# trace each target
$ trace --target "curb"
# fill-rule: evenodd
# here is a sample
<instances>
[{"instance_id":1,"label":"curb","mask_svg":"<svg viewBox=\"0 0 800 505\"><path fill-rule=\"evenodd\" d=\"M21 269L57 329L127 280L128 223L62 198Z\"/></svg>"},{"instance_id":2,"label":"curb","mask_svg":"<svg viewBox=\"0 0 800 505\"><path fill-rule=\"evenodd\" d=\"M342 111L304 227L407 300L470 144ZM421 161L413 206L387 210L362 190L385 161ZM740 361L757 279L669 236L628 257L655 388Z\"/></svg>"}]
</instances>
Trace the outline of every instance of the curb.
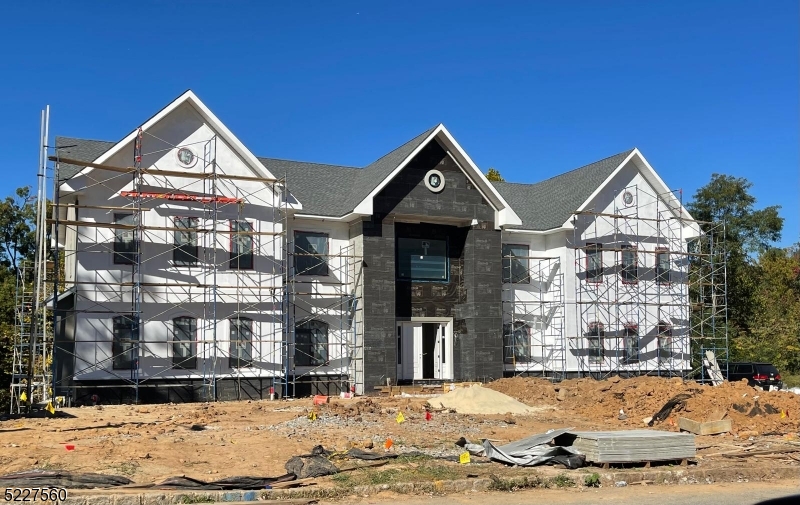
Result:
<instances>
[{"instance_id":1,"label":"curb","mask_svg":"<svg viewBox=\"0 0 800 505\"><path fill-rule=\"evenodd\" d=\"M323 488L252 491L160 491L129 493L122 493L113 489L80 491L61 503L65 505L174 505L188 503L217 503L271 501L295 499L334 499L357 495L374 495L384 491L391 491L401 494L437 494L442 495L475 491L489 491L492 479L479 478L445 481L421 482L409 482L355 487L347 489L337 487ZM591 472L598 473L604 486L611 487L622 480L629 485L646 482L656 485L709 484L717 482L737 482L791 480L800 480L800 467L776 467L772 468L725 468L709 470L697 469L653 470L649 471L633 470L610 472ZM583 472L569 473L580 485L582 477L590 474ZM524 477L508 479L521 482Z\"/></svg>"}]
</instances>

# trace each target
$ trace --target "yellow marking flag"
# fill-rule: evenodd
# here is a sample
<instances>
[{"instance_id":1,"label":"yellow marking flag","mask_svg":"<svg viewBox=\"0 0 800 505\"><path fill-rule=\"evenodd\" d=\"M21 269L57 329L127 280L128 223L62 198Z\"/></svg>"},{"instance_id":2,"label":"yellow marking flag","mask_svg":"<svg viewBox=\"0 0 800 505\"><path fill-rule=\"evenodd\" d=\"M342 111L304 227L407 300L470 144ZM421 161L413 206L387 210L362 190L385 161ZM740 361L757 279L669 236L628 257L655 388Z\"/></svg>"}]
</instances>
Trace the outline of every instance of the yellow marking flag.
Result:
<instances>
[{"instance_id":1,"label":"yellow marking flag","mask_svg":"<svg viewBox=\"0 0 800 505\"><path fill-rule=\"evenodd\" d=\"M405 418L402 412L399 412L397 416L396 417L396 421L399 425L399 423L403 423L405 420Z\"/></svg>"},{"instance_id":2,"label":"yellow marking flag","mask_svg":"<svg viewBox=\"0 0 800 505\"><path fill-rule=\"evenodd\" d=\"M23 391L20 396L20 400L24 402L27 401L27 395L25 391Z\"/></svg>"},{"instance_id":3,"label":"yellow marking flag","mask_svg":"<svg viewBox=\"0 0 800 505\"><path fill-rule=\"evenodd\" d=\"M466 464L470 463L470 456L469 452L465 452L460 454L459 459L460 464Z\"/></svg>"},{"instance_id":4,"label":"yellow marking flag","mask_svg":"<svg viewBox=\"0 0 800 505\"><path fill-rule=\"evenodd\" d=\"M48 402L47 407L46 405L46 410L52 414L53 416L55 413L55 409L52 404L52 402Z\"/></svg>"}]
</instances>

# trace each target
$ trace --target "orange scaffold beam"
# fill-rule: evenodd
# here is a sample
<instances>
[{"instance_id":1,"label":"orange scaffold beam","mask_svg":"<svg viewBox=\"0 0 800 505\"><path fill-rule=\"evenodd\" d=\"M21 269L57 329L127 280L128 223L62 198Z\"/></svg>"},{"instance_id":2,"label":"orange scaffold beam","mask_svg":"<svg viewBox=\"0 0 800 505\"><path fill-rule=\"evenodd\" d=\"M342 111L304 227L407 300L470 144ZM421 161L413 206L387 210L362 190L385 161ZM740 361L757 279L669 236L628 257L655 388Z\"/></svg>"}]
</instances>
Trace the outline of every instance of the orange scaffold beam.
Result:
<instances>
[{"instance_id":1,"label":"orange scaffold beam","mask_svg":"<svg viewBox=\"0 0 800 505\"><path fill-rule=\"evenodd\" d=\"M211 203L239 203L244 200L232 197L192 195L188 194L168 192L170 193L153 192L121 191L120 193L121 197L134 198L165 199L175 201L187 201L198 202L206 204Z\"/></svg>"}]
</instances>

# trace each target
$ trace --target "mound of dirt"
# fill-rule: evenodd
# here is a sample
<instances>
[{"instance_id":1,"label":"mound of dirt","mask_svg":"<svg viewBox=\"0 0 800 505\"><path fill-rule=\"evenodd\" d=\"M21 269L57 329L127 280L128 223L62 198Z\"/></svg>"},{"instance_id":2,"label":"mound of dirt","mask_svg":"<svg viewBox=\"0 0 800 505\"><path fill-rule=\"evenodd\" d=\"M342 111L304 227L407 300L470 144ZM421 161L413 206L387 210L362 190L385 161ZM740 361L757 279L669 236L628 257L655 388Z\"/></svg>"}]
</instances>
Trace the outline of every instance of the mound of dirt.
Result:
<instances>
[{"instance_id":1,"label":"mound of dirt","mask_svg":"<svg viewBox=\"0 0 800 505\"><path fill-rule=\"evenodd\" d=\"M671 399L679 395L689 395L687 399L675 408L667 418L655 427L677 431L677 417L686 417L699 421L704 421L715 413L724 412L733 422L733 431L755 431L761 434L785 434L800 430L800 396L787 392L768 392L748 386L746 381L731 383L727 382L715 387L681 379L645 376L625 379L615 376L605 380L597 380L588 378L568 380L555 384L543 379L517 377L497 380L486 386L530 405L551 405L586 418L621 426L642 426L642 419L653 416ZM625 412L627 419L618 419L621 408Z\"/></svg>"},{"instance_id":2,"label":"mound of dirt","mask_svg":"<svg viewBox=\"0 0 800 505\"><path fill-rule=\"evenodd\" d=\"M472 387L458 388L445 394L431 398L428 402L431 407L436 408L442 407L452 409L461 414L482 414L486 415L497 414L528 414L537 410L495 390L477 386Z\"/></svg>"}]
</instances>

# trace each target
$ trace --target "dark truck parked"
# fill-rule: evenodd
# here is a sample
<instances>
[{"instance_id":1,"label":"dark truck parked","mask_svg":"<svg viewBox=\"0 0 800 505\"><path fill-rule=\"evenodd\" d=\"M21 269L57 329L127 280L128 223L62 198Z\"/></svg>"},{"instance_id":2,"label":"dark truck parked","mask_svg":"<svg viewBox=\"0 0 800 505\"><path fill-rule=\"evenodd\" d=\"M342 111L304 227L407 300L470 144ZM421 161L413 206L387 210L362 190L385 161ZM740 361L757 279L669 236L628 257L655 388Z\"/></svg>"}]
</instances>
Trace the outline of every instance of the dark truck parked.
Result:
<instances>
[{"instance_id":1,"label":"dark truck parked","mask_svg":"<svg viewBox=\"0 0 800 505\"><path fill-rule=\"evenodd\" d=\"M732 382L739 381L743 379L747 379L749 385L756 387L760 387L765 390L769 390L772 385L778 389L782 388L783 384L779 373L776 367L768 363L742 362L728 363L728 374L727 381Z\"/></svg>"}]
</instances>

